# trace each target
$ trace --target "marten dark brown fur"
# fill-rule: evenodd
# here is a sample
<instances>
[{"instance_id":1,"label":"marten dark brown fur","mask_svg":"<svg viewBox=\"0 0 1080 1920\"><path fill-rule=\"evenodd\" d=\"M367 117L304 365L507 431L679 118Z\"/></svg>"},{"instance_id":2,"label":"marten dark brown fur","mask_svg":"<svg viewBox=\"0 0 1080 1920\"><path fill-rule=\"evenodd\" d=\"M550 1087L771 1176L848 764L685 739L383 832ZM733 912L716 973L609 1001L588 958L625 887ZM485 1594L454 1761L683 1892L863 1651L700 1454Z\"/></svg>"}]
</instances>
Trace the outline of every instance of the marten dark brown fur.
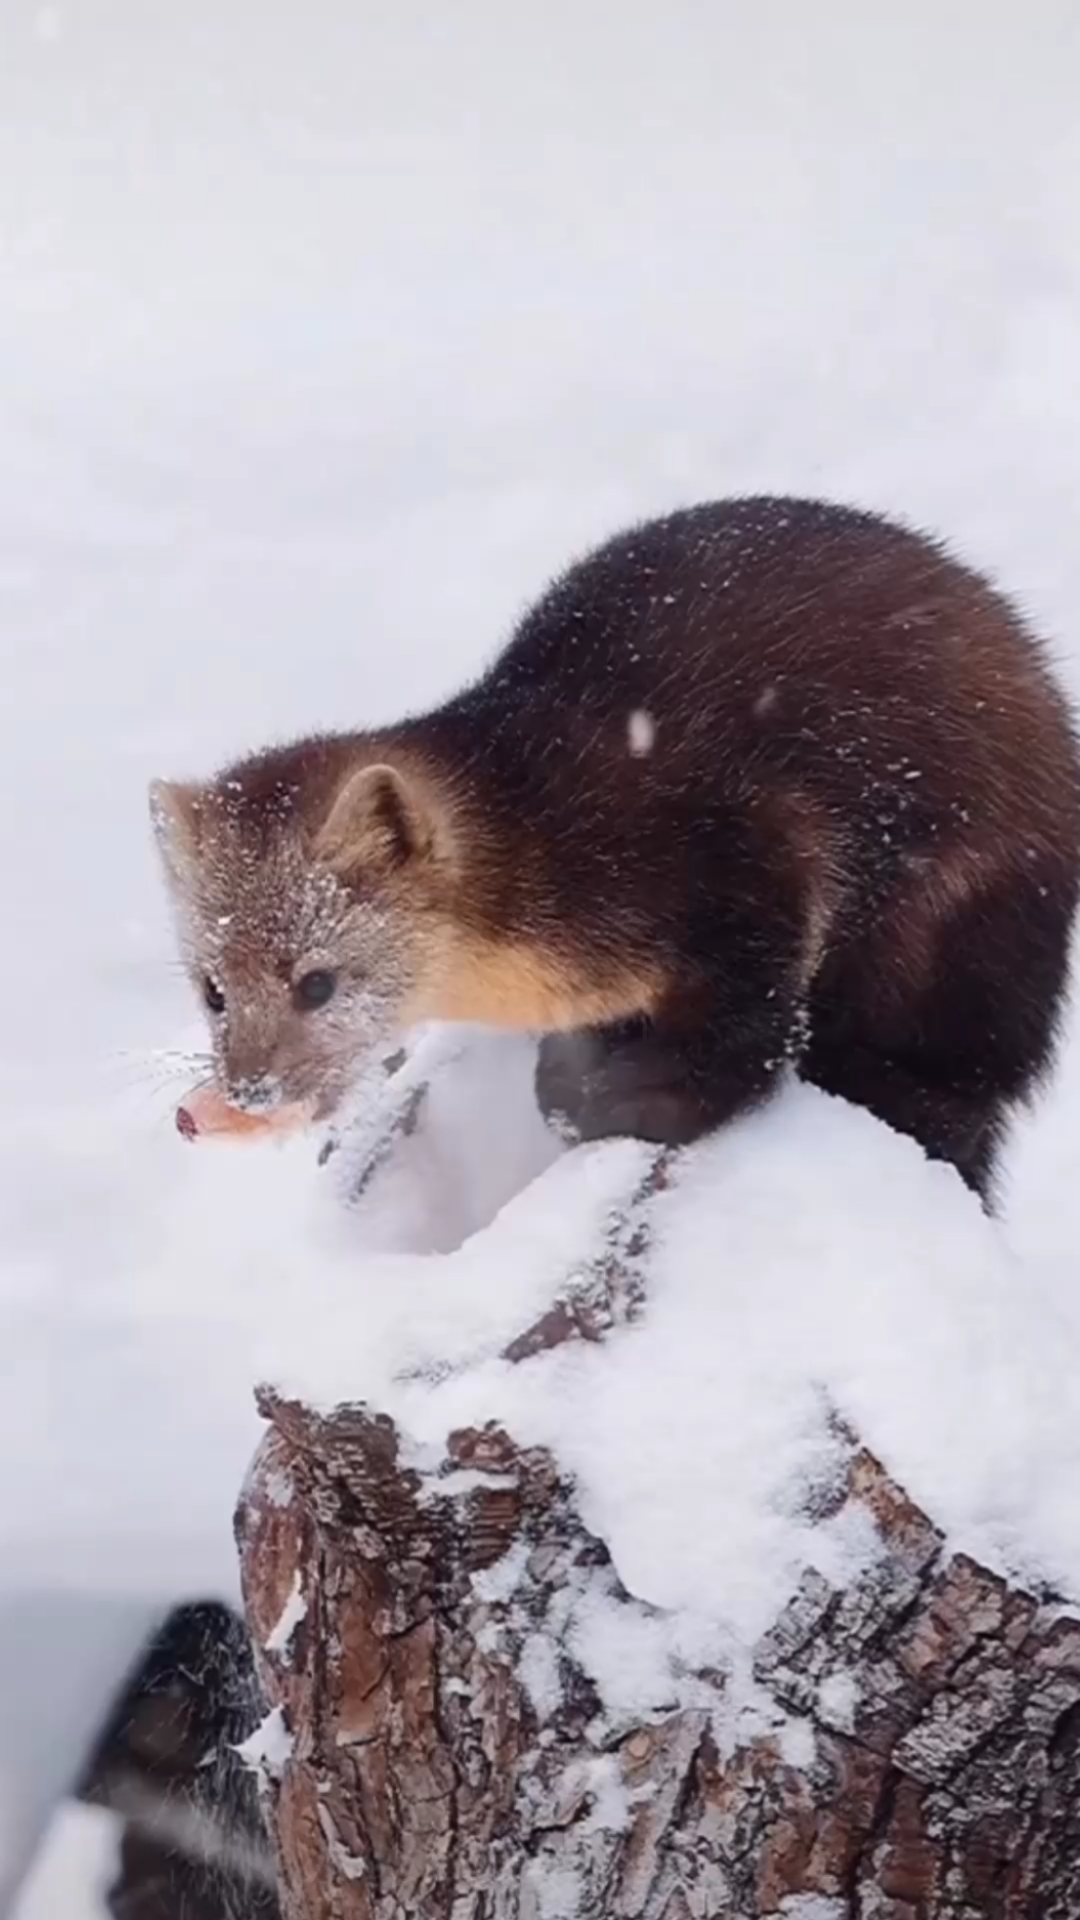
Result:
<instances>
[{"instance_id":1,"label":"marten dark brown fur","mask_svg":"<svg viewBox=\"0 0 1080 1920\"><path fill-rule=\"evenodd\" d=\"M329 1111L366 1048L416 1017L481 1019L540 1031L540 1103L584 1137L626 1132L676 1143L693 1139L767 1095L788 1063L814 1084L859 1103L954 1166L985 1200L1005 1119L1050 1066L1080 877L1080 761L1072 719L1038 643L1005 598L933 542L870 513L799 499L754 498L699 506L625 532L568 570L522 619L507 648L477 682L436 711L383 731L303 742L244 761L204 787L158 786L154 803L193 972L212 986L218 1071L235 1098L315 1097ZM301 988L313 968L332 980L326 1004L306 1006Z\"/></svg>"}]
</instances>

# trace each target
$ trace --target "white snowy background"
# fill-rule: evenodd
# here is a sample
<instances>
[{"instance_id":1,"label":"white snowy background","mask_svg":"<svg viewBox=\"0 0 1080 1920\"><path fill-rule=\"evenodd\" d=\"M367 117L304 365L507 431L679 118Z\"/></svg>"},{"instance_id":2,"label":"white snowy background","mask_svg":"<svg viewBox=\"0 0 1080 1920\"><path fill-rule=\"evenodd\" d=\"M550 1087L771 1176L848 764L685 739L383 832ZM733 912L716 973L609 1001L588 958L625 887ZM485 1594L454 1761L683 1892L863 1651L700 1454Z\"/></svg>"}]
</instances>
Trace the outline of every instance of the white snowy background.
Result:
<instances>
[{"instance_id":1,"label":"white snowy background","mask_svg":"<svg viewBox=\"0 0 1080 1920\"><path fill-rule=\"evenodd\" d=\"M171 1128L178 1082L159 1056L192 1036L146 824L144 789L152 774L207 771L224 754L311 726L374 722L442 695L489 654L550 569L632 515L731 490L811 490L893 509L942 530L1023 599L1080 689L1080 15L1073 0L867 7L852 0L564 0L263 4L256 0L0 0L0 1849L0 1899L153 1606L234 1585L230 1509L258 1431L250 1400L256 1306L305 1320L320 1292L304 1262L323 1195L307 1149L240 1157L184 1149ZM1080 1039L1072 1038L1052 1092L1012 1151L1005 1237L973 1350L997 1366L1016 1315L1016 1256L1036 1327L1011 1375L1040 1402L1080 1356ZM870 1196L840 1276L824 1286L827 1328L859 1293L853 1246L874 1266L874 1189L893 1194L889 1246L918 1194L908 1161L885 1157L859 1188ZM966 1276L942 1320L926 1391L961 1373L981 1251L944 1201ZM1049 1505L1035 1523L1036 1548L1068 1533L1053 1494L1068 1466L1067 1421L1046 1421ZM44 1880L23 1899L19 1920L84 1920L96 1897ZM801 1112L771 1134L777 1178L796 1164ZM71 1853L99 1878L100 1828L88 1815ZM1022 1475L996 1522L1006 1528L1025 1503ZM948 1297L947 1238L938 1238L938 1293ZM987 1402L987 1446L999 1444L1000 1404ZM734 1146L728 1182L755 1178ZM852 1357L857 1390L875 1377Z\"/></svg>"}]
</instances>

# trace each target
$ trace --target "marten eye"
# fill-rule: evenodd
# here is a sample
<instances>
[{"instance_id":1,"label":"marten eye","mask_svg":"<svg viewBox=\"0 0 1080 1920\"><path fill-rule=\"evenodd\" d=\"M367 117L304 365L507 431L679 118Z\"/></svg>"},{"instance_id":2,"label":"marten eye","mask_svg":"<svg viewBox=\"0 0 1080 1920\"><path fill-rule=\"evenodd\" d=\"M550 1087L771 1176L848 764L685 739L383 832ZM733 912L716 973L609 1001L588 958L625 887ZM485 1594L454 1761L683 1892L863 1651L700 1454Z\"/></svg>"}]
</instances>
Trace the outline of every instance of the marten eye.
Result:
<instances>
[{"instance_id":1,"label":"marten eye","mask_svg":"<svg viewBox=\"0 0 1080 1920\"><path fill-rule=\"evenodd\" d=\"M332 971L319 969L307 973L300 978L295 987L295 998L301 1009L314 1010L325 1006L334 995L337 985L337 979Z\"/></svg>"},{"instance_id":2,"label":"marten eye","mask_svg":"<svg viewBox=\"0 0 1080 1920\"><path fill-rule=\"evenodd\" d=\"M205 1005L212 1014L217 1015L224 1013L226 1006L225 996L221 988L211 976L207 975L203 978L202 988Z\"/></svg>"}]
</instances>

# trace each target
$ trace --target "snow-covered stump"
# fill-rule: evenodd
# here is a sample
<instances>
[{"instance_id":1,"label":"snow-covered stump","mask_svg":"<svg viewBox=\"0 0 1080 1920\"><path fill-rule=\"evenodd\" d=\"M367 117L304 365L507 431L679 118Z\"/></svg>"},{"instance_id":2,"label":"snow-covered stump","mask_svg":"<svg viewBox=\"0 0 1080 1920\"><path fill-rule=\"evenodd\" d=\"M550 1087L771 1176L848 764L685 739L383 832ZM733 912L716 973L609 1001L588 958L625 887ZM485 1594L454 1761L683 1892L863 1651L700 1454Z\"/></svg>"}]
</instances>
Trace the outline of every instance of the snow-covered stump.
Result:
<instances>
[{"instance_id":1,"label":"snow-covered stump","mask_svg":"<svg viewBox=\"0 0 1080 1920\"><path fill-rule=\"evenodd\" d=\"M449 1434L441 1464L413 1467L391 1421L359 1406L320 1415L266 1390L260 1400L269 1425L237 1517L247 1608L269 1712L259 1739L286 1920L691 1920L787 1915L796 1920L1053 1920L1080 1915L1080 1620L1013 1588L966 1556L945 1551L942 1536L856 1441L838 1430L844 1471L819 1497L817 1523L874 1524L881 1548L865 1575L840 1588L813 1571L752 1652L752 1707L731 1712L732 1675L706 1670L683 1676L682 1700L616 1727L574 1650L574 1603L590 1593L623 1615L628 1648L655 1615L623 1590L604 1544L582 1524L573 1486L544 1449L520 1447L497 1425ZM518 1342L513 1358L599 1332L637 1297L616 1267Z\"/></svg>"},{"instance_id":2,"label":"snow-covered stump","mask_svg":"<svg viewBox=\"0 0 1080 1920\"><path fill-rule=\"evenodd\" d=\"M1021 1267L957 1178L860 1112L802 1086L677 1159L626 1140L558 1155L535 1115L530 1065L487 1041L395 1066L378 1110L334 1158L356 1235L326 1243L258 1353L266 1431L237 1515L246 1604L267 1713L245 1752L260 1768L287 1920L1080 1920L1080 1368L1072 1325L1049 1276Z\"/></svg>"},{"instance_id":3,"label":"snow-covered stump","mask_svg":"<svg viewBox=\"0 0 1080 1920\"><path fill-rule=\"evenodd\" d=\"M269 1431L245 1498L240 1527L248 1608L268 1704L291 1738L270 1754L268 1801L287 1920L383 1920L383 1916L596 1916L598 1920L686 1920L686 1916L865 1916L865 1920L1075 1916L1080 1910L1080 1622L1056 1616L963 1556L945 1557L939 1535L864 1450L853 1449L842 1499L869 1506L889 1548L870 1576L841 1594L811 1576L754 1655L757 1681L808 1728L804 1743L766 1732L722 1753L710 1729L709 1694L723 1692L720 1676L701 1675L702 1706L658 1715L607 1743L592 1736L601 1707L592 1684L561 1643L568 1582L600 1582L630 1610L603 1546L581 1525L570 1489L541 1451L521 1451L498 1429L451 1436L441 1482L403 1466L392 1425L355 1408L324 1418L266 1395Z\"/></svg>"}]
</instances>

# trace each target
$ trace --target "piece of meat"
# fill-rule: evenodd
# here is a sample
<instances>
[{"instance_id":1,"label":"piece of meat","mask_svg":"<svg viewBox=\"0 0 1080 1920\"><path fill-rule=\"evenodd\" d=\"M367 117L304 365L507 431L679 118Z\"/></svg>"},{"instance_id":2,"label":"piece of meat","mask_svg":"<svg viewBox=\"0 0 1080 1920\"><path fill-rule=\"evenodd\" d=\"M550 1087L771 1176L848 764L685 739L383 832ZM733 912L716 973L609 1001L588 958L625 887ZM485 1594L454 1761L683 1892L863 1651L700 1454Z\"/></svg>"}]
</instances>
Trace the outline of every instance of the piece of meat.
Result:
<instances>
[{"instance_id":1,"label":"piece of meat","mask_svg":"<svg viewBox=\"0 0 1080 1920\"><path fill-rule=\"evenodd\" d=\"M298 1130L312 1118L309 1106L301 1103L291 1103L266 1112L247 1111L231 1105L211 1083L196 1087L176 1111L176 1127L185 1139L193 1141L206 1136L241 1138L280 1137Z\"/></svg>"}]
</instances>

